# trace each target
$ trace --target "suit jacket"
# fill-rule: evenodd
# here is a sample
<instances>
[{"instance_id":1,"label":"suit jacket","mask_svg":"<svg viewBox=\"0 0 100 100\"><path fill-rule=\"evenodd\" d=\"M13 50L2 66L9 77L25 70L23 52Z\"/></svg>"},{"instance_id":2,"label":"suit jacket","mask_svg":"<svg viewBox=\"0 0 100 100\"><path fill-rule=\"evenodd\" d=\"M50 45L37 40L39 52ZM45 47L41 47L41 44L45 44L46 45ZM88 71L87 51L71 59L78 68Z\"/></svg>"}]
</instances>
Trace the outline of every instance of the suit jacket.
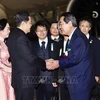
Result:
<instances>
[{"instance_id":1,"label":"suit jacket","mask_svg":"<svg viewBox=\"0 0 100 100\"><path fill-rule=\"evenodd\" d=\"M87 96L87 95L92 87L93 83L93 77L92 73L93 69L92 65L92 61L91 57L92 59L90 52L91 54L90 50L89 43L85 35L77 28L74 32L70 41L68 51L68 56L67 58L62 60L61 58L59 61L59 63L61 68L65 68L66 81L69 89L70 94L74 96L71 96L71 99L74 100L79 100L74 98L75 94L76 92L76 96L79 93L80 93L84 90L83 94L77 96L78 97L83 97L82 95L86 93L87 93L87 94L83 96ZM73 80L74 78L74 82Z\"/></svg>"},{"instance_id":2,"label":"suit jacket","mask_svg":"<svg viewBox=\"0 0 100 100\"><path fill-rule=\"evenodd\" d=\"M34 76L36 75L36 66L38 66L38 68L41 64L41 66L45 66L45 62L41 59L37 57L35 53L32 51L32 47L31 43L27 37L26 37L25 33L21 30L17 28L15 28L11 33L7 42L8 47L11 59L12 65L12 86L15 88L23 88L34 87L35 81L31 81L34 80Z\"/></svg>"},{"instance_id":3,"label":"suit jacket","mask_svg":"<svg viewBox=\"0 0 100 100\"><path fill-rule=\"evenodd\" d=\"M65 74L63 69L59 68L54 70L52 76L53 74L53 82L62 83L64 82L64 76ZM61 34L60 36L59 34L59 38L56 40L52 40L50 36L49 38L53 41L55 41L58 48L59 54L57 59L59 59L59 57L60 57L63 50L63 43L64 39Z\"/></svg>"},{"instance_id":4,"label":"suit jacket","mask_svg":"<svg viewBox=\"0 0 100 100\"><path fill-rule=\"evenodd\" d=\"M47 43L49 55L49 58L57 59L58 56L59 58L59 53L58 48L56 42L48 38L48 43ZM38 40L36 41L35 41L32 43L33 45L34 50L36 54L37 54L40 47ZM53 45L53 49L52 51L51 45Z\"/></svg>"},{"instance_id":5,"label":"suit jacket","mask_svg":"<svg viewBox=\"0 0 100 100\"><path fill-rule=\"evenodd\" d=\"M90 45L92 50L93 58L94 65L93 65L95 73L95 76L100 76L100 59L99 61L100 57L100 54L99 56L100 50L100 40L97 38L90 35L89 40Z\"/></svg>"},{"instance_id":6,"label":"suit jacket","mask_svg":"<svg viewBox=\"0 0 100 100\"><path fill-rule=\"evenodd\" d=\"M49 38L48 39L48 44L47 42L48 52L49 58L47 59L51 58L54 59L58 59L59 55L59 48L56 42L52 40ZM35 41L34 43L33 41L33 45L36 55L39 56L40 56L39 53L40 48L39 41ZM46 70L43 72L47 71L51 73L51 76L53 71L47 70ZM38 73L39 71L41 69L37 69L38 71L38 72L37 73L39 74L41 73ZM53 50L52 47L51 46L53 46ZM50 74L49 73L49 75L50 75Z\"/></svg>"}]
</instances>

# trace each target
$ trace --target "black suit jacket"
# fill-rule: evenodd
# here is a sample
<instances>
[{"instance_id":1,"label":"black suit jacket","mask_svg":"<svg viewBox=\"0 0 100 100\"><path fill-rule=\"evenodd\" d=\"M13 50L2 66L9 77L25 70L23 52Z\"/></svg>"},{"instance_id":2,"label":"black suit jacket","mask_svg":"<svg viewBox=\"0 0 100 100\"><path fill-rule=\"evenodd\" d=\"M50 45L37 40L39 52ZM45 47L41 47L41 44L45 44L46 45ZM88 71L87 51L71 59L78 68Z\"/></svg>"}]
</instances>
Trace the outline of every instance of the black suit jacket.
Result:
<instances>
[{"instance_id":1,"label":"black suit jacket","mask_svg":"<svg viewBox=\"0 0 100 100\"><path fill-rule=\"evenodd\" d=\"M93 56L93 65L94 63L93 67L94 65L95 76L100 76L100 59L99 61L100 57L100 53L99 55L100 51L100 40L97 38L90 35L89 39L90 45L91 48L93 53L92 52Z\"/></svg>"},{"instance_id":2,"label":"black suit jacket","mask_svg":"<svg viewBox=\"0 0 100 100\"><path fill-rule=\"evenodd\" d=\"M17 28L15 28L11 33L7 42L8 47L11 59L12 65L12 86L15 88L23 88L34 87L35 81L31 81L34 80L34 76L36 75L36 66L45 66L45 62L42 59L38 58L32 50L32 46L30 41L29 40L26 36L24 32L21 30Z\"/></svg>"},{"instance_id":3,"label":"black suit jacket","mask_svg":"<svg viewBox=\"0 0 100 100\"><path fill-rule=\"evenodd\" d=\"M54 70L52 75L53 77L53 82L63 83L64 81L64 75L65 77L64 69L58 68ZM55 40L57 48L58 48L59 55L58 56L57 58L58 60L61 55L59 54L62 53L60 50L64 51L63 50L63 43L64 39L62 35L59 35L59 38L56 40ZM49 38L52 40L50 41L55 41L51 39L51 35Z\"/></svg>"},{"instance_id":4,"label":"black suit jacket","mask_svg":"<svg viewBox=\"0 0 100 100\"><path fill-rule=\"evenodd\" d=\"M48 48L48 52L49 58L56 59L54 60L58 59L59 55L59 48L56 42L52 40L49 38L48 39L48 43L47 44ZM39 41L38 40L32 43L33 45L33 47L37 56L40 56L38 55L39 53L38 54L40 46L39 44ZM52 51L51 46L53 43L53 49ZM48 72L54 72L49 70L48 70ZM37 74L39 71L38 69L38 71ZM46 70L45 69L45 71L46 71Z\"/></svg>"},{"instance_id":5,"label":"black suit jacket","mask_svg":"<svg viewBox=\"0 0 100 100\"><path fill-rule=\"evenodd\" d=\"M48 38L48 43L47 44L48 48L49 58L57 59L59 56L59 49L58 51L59 47L58 47L56 42ZM34 52L35 50L36 56L40 47L38 40L33 42L32 41ZM53 44L53 51L51 48L51 44Z\"/></svg>"}]
</instances>

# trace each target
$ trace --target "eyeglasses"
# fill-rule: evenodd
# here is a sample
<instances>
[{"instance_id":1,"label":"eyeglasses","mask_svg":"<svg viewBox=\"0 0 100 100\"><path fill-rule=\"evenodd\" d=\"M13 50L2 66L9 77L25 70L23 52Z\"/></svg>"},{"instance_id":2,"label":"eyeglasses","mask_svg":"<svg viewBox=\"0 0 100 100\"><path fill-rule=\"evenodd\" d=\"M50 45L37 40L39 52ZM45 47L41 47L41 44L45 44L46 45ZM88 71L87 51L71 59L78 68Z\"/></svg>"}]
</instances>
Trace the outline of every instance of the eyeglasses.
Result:
<instances>
[{"instance_id":1,"label":"eyeglasses","mask_svg":"<svg viewBox=\"0 0 100 100\"><path fill-rule=\"evenodd\" d=\"M40 33L41 32L47 32L47 30L39 30L35 31Z\"/></svg>"}]
</instances>

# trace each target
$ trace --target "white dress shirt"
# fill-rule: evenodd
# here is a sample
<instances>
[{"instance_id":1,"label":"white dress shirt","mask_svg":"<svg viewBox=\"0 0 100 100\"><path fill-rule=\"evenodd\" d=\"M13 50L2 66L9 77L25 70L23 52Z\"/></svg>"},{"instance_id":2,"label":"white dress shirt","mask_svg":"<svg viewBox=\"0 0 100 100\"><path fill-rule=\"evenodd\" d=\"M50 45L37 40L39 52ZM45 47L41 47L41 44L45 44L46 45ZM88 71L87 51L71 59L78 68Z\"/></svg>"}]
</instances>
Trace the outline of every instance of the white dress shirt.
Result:
<instances>
[{"instance_id":1,"label":"white dress shirt","mask_svg":"<svg viewBox=\"0 0 100 100\"><path fill-rule=\"evenodd\" d=\"M42 45L43 40L45 43L45 49L46 49L48 41L48 40L47 36L44 40L39 39L39 44L41 48Z\"/></svg>"}]
</instances>

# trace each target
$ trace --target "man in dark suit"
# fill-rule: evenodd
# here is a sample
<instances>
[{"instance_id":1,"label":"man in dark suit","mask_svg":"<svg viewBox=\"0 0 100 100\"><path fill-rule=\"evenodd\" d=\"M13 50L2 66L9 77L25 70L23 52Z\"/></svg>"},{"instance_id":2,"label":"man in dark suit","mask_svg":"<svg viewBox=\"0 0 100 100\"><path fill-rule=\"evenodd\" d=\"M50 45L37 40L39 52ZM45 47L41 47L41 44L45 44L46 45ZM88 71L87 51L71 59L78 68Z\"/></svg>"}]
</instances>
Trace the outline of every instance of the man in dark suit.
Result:
<instances>
[{"instance_id":1,"label":"man in dark suit","mask_svg":"<svg viewBox=\"0 0 100 100\"><path fill-rule=\"evenodd\" d=\"M14 89L15 93L16 100L33 100L34 87L35 81L31 81L36 77L34 77L36 73L36 69L37 65L39 68L39 64L38 66L37 61L42 67L42 65L45 66L45 61L44 61L36 56L34 52L32 51L32 47L30 42L28 38L27 38L25 34L27 34L30 30L32 24L30 15L26 12L25 12L21 11L23 12L18 12L15 16L15 20L17 27L18 28L16 28L12 31L8 40L7 43L10 55L12 64L12 85Z\"/></svg>"},{"instance_id":2,"label":"man in dark suit","mask_svg":"<svg viewBox=\"0 0 100 100\"><path fill-rule=\"evenodd\" d=\"M54 21L56 22L52 22L50 28L50 34L49 38L53 41L55 41L59 49L62 49L62 47L63 35L62 37L59 33L58 26L58 22ZM53 83L54 81L53 86L56 87L57 87L57 84L54 83L60 80L57 78L62 75L63 77L64 75L64 71L63 71L59 69L55 69L57 70L53 71ZM59 51L59 53L60 53L60 52Z\"/></svg>"},{"instance_id":3,"label":"man in dark suit","mask_svg":"<svg viewBox=\"0 0 100 100\"><path fill-rule=\"evenodd\" d=\"M68 90L65 86L65 82L64 75L65 77L64 69L58 68L59 69L55 69L53 72L53 83L52 83L54 87L57 87L58 89L59 95L59 99L64 100L68 100L69 97ZM59 49L59 56L61 56L63 44L63 41L67 41L68 37L66 39L66 36L63 37L60 33L60 29L58 27L58 23L59 22L55 21L51 23L50 30L50 35L51 33L50 38L50 39L56 42Z\"/></svg>"},{"instance_id":4,"label":"man in dark suit","mask_svg":"<svg viewBox=\"0 0 100 100\"><path fill-rule=\"evenodd\" d=\"M63 59L61 57L59 60L55 60L51 59L46 61L46 65L49 70L52 69L58 68L59 67L64 68L66 77L66 81L69 92L71 99L72 100L89 100L89 97L91 89L93 86L93 84L92 84L94 80L93 81L92 70L92 61L89 47L89 43L85 35L77 28L77 24L75 16L73 16L70 12L66 12L61 15L59 23L59 27L61 28L62 34L63 35L67 35L69 36L68 40L69 42L67 46L66 58L65 56Z\"/></svg>"},{"instance_id":5,"label":"man in dark suit","mask_svg":"<svg viewBox=\"0 0 100 100\"><path fill-rule=\"evenodd\" d=\"M35 31L38 38L39 39L35 42L33 44L34 49L37 56L45 60L47 59L54 58L52 59L57 59L59 55L59 50L57 46L56 47L56 42L52 41L51 39L47 37L47 32L48 34L47 29L47 27L45 22L44 21L40 21L36 23L36 29ZM39 81L40 83L41 84L37 87L36 92L36 100L51 100L51 98L53 94L53 89L54 89L52 85L52 71L47 70L45 71L40 70L42 69L37 69L38 76L41 77Z\"/></svg>"},{"instance_id":6,"label":"man in dark suit","mask_svg":"<svg viewBox=\"0 0 100 100\"><path fill-rule=\"evenodd\" d=\"M94 72L95 72L94 75L95 73L95 78L97 82L100 80L100 60L99 62L100 56L99 54L100 50L100 40L99 39L95 37L90 34L89 33L92 27L92 23L90 19L86 17L84 18L82 18L79 22L79 26L80 30L84 33L89 41L91 49L92 49L93 59L94 64L93 62Z\"/></svg>"},{"instance_id":7,"label":"man in dark suit","mask_svg":"<svg viewBox=\"0 0 100 100\"><path fill-rule=\"evenodd\" d=\"M55 41L59 43L60 43L60 42L63 38L63 37L59 32L58 27L58 23L59 22L55 21L51 23L50 30L50 39Z\"/></svg>"}]
</instances>

